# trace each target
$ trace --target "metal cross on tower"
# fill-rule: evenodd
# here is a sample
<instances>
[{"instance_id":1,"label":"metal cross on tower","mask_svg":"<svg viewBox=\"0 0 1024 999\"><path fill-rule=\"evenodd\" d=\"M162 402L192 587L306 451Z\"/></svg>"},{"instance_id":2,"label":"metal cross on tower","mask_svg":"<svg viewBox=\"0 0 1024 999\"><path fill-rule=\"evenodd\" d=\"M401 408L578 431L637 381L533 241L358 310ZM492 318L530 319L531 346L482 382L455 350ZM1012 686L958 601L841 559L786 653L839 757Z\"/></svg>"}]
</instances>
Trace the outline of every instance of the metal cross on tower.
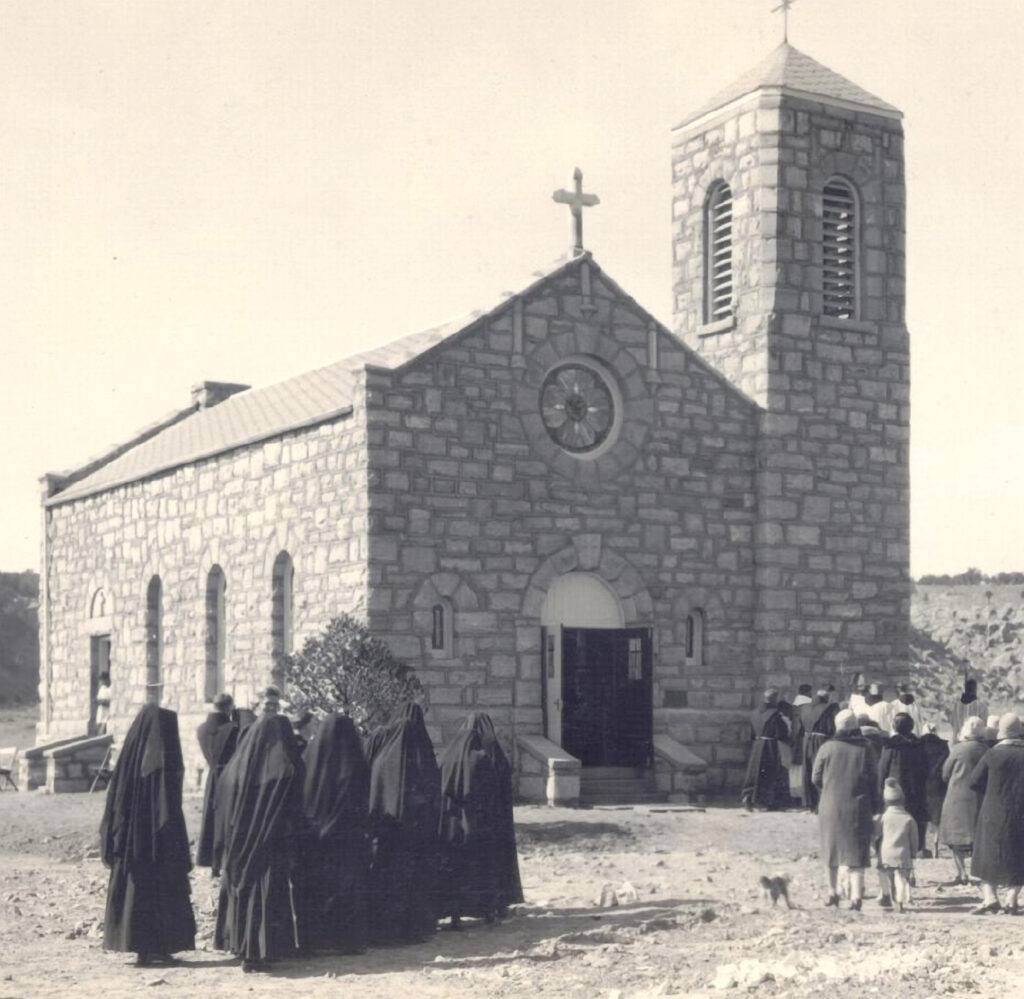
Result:
<instances>
[{"instance_id":1,"label":"metal cross on tower","mask_svg":"<svg viewBox=\"0 0 1024 999\"><path fill-rule=\"evenodd\" d=\"M780 4L771 10L774 13L782 11L783 21L783 41L788 43L788 14L790 9L797 0L780 0Z\"/></svg>"},{"instance_id":2,"label":"metal cross on tower","mask_svg":"<svg viewBox=\"0 0 1024 999\"><path fill-rule=\"evenodd\" d=\"M577 167L573 172L574 189L570 191L559 189L553 193L553 200L558 203L569 205L572 217L573 233L573 256L579 256L584 252L583 239L582 208L598 205L601 201L597 195L584 193L582 189L582 171Z\"/></svg>"}]
</instances>

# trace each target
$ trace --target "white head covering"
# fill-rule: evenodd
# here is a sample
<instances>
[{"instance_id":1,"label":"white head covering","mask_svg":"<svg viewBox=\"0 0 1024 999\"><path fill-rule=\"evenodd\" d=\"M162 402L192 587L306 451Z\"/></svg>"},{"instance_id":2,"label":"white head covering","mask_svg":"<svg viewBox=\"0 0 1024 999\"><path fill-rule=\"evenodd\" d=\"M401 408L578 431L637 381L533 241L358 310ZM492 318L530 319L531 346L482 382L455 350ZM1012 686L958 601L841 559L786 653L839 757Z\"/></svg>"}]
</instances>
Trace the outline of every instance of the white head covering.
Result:
<instances>
[{"instance_id":1,"label":"white head covering","mask_svg":"<svg viewBox=\"0 0 1024 999\"><path fill-rule=\"evenodd\" d=\"M963 741L970 740L979 740L984 738L986 726L980 717L976 716L970 716L965 719L961 729L958 734L958 738Z\"/></svg>"},{"instance_id":2,"label":"white head covering","mask_svg":"<svg viewBox=\"0 0 1024 999\"><path fill-rule=\"evenodd\" d=\"M1024 736L1024 725L1017 714L1011 712L1000 715L997 733L998 740L1009 739L1018 739Z\"/></svg>"},{"instance_id":3,"label":"white head covering","mask_svg":"<svg viewBox=\"0 0 1024 999\"><path fill-rule=\"evenodd\" d=\"M848 733L854 731L858 728L858 719L856 714L852 710L846 709L837 713L835 717L835 727L836 733Z\"/></svg>"}]
</instances>

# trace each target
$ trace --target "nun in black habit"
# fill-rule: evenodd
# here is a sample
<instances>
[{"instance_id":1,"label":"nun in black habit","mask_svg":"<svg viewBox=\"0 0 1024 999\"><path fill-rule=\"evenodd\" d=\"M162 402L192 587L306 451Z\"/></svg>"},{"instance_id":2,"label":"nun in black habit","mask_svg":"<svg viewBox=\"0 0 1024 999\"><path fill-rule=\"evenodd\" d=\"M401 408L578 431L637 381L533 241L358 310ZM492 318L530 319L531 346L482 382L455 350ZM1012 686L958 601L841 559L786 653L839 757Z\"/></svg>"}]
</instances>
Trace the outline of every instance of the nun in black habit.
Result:
<instances>
[{"instance_id":1,"label":"nun in black habit","mask_svg":"<svg viewBox=\"0 0 1024 999\"><path fill-rule=\"evenodd\" d=\"M306 915L308 920L308 944L311 948L356 953L366 945L370 851L368 832L369 771L358 732L351 718L331 713L324 718L304 754L306 772L303 792L308 848L304 853L303 876Z\"/></svg>"},{"instance_id":2,"label":"nun in black habit","mask_svg":"<svg viewBox=\"0 0 1024 999\"><path fill-rule=\"evenodd\" d=\"M523 900L519 872L513 819L511 766L497 739L492 720L485 713L474 713L467 717L453 743L446 749L441 762L441 891L439 895L439 917L450 916L452 928L457 928L461 916L484 918L488 922L505 915L509 905Z\"/></svg>"},{"instance_id":3,"label":"nun in black habit","mask_svg":"<svg viewBox=\"0 0 1024 999\"><path fill-rule=\"evenodd\" d=\"M207 765L207 777L200 828L197 844L196 865L211 868L213 859L214 817L214 804L217 782L236 748L239 728L231 719L232 700L229 694L221 694L214 701L214 710L198 728L196 733L200 748Z\"/></svg>"},{"instance_id":4,"label":"nun in black habit","mask_svg":"<svg viewBox=\"0 0 1024 999\"><path fill-rule=\"evenodd\" d=\"M440 809L440 773L420 705L409 703L373 742L376 751L371 764L369 813L373 852L371 871L370 924L374 943L405 943L425 939L435 931L437 919L436 883L438 859L438 828Z\"/></svg>"},{"instance_id":5,"label":"nun in black habit","mask_svg":"<svg viewBox=\"0 0 1024 999\"><path fill-rule=\"evenodd\" d=\"M249 728L218 783L215 806L214 868L222 873L220 908L214 944L243 958L243 971L264 970L271 961L294 954L300 947L292 887L303 822L302 809L303 766L290 721L282 715L266 715Z\"/></svg>"},{"instance_id":6,"label":"nun in black habit","mask_svg":"<svg viewBox=\"0 0 1024 999\"><path fill-rule=\"evenodd\" d=\"M188 875L191 866L188 839L182 808L183 763L176 713L150 704L142 708L129 729L107 791L104 813L100 828L101 858L110 871L104 926L104 946L107 950L136 952L138 965L170 963L175 952L194 949L195 923L190 898Z\"/></svg>"}]
</instances>

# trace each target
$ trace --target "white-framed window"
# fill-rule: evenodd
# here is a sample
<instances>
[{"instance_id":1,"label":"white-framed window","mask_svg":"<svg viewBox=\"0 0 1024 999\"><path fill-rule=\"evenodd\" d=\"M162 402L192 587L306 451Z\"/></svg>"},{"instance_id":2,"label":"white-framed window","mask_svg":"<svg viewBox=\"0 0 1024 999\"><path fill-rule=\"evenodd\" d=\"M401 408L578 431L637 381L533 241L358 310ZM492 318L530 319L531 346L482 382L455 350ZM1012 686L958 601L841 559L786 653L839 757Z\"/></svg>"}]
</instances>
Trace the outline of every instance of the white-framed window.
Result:
<instances>
[{"instance_id":1,"label":"white-framed window","mask_svg":"<svg viewBox=\"0 0 1024 999\"><path fill-rule=\"evenodd\" d=\"M705 206L705 322L712 323L729 318L733 314L734 302L733 247L733 198L729 185L723 181L718 181L710 187Z\"/></svg>"},{"instance_id":2,"label":"white-framed window","mask_svg":"<svg viewBox=\"0 0 1024 999\"><path fill-rule=\"evenodd\" d=\"M694 608L688 612L685 622L684 633L684 657L686 665L704 665L704 613L702 609Z\"/></svg>"},{"instance_id":3,"label":"white-framed window","mask_svg":"<svg viewBox=\"0 0 1024 999\"><path fill-rule=\"evenodd\" d=\"M840 319L856 319L858 298L859 216L857 195L852 183L840 177L833 177L824 185L823 194L822 268L823 312L825 316Z\"/></svg>"}]
</instances>

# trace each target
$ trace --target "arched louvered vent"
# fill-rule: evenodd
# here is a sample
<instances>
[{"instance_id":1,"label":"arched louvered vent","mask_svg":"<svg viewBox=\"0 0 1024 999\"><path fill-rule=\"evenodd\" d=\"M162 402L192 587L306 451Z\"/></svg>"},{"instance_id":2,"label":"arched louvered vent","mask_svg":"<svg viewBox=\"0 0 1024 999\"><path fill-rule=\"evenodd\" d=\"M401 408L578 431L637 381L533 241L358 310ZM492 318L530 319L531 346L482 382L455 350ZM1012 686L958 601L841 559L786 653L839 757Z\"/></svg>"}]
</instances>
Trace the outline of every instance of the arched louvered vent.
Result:
<instances>
[{"instance_id":1,"label":"arched louvered vent","mask_svg":"<svg viewBox=\"0 0 1024 999\"><path fill-rule=\"evenodd\" d=\"M857 279L857 206L854 191L848 183L839 179L829 181L824 188L823 207L823 311L826 316L844 319L856 319Z\"/></svg>"},{"instance_id":2,"label":"arched louvered vent","mask_svg":"<svg viewBox=\"0 0 1024 999\"><path fill-rule=\"evenodd\" d=\"M733 220L733 204L731 190L727 184L721 183L713 188L708 198L706 224L706 322L713 322L727 318L732 314L733 308L732 224Z\"/></svg>"}]
</instances>

